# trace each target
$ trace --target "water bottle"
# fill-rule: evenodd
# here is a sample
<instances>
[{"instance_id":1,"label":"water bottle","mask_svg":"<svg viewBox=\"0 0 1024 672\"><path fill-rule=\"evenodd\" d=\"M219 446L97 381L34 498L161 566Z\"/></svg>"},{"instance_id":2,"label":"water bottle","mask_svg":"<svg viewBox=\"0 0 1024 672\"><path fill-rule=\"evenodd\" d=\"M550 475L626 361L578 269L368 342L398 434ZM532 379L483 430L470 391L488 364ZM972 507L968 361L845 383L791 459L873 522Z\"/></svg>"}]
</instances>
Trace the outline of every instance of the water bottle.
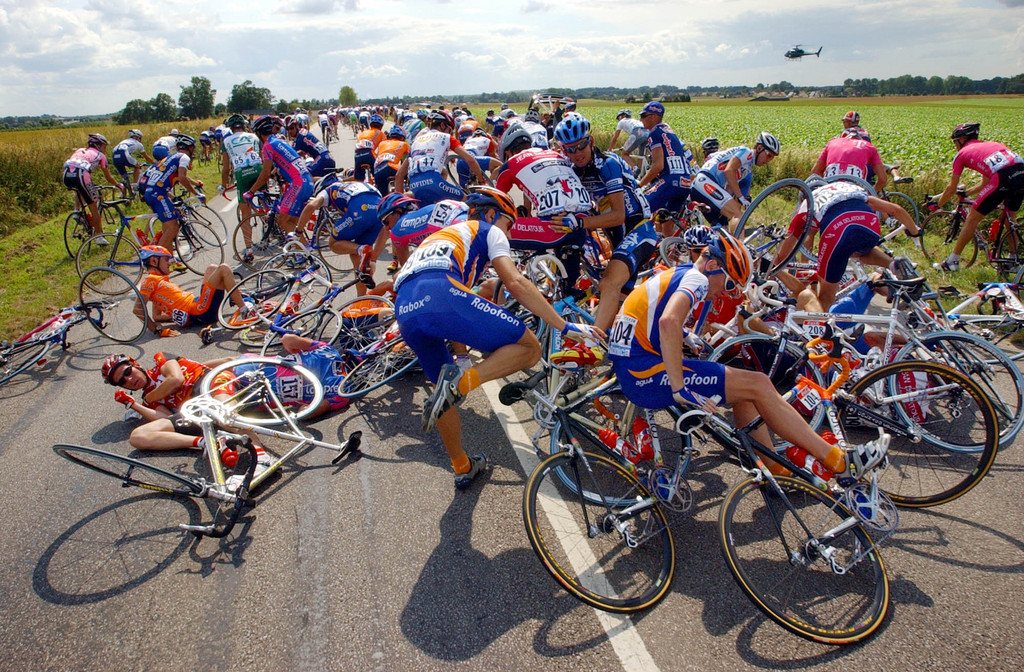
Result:
<instances>
[{"instance_id":1,"label":"water bottle","mask_svg":"<svg viewBox=\"0 0 1024 672\"><path fill-rule=\"evenodd\" d=\"M142 246L150 245L152 243L142 229L137 227L135 230L135 234L138 242Z\"/></svg>"},{"instance_id":2,"label":"water bottle","mask_svg":"<svg viewBox=\"0 0 1024 672\"><path fill-rule=\"evenodd\" d=\"M625 457L629 462L634 464L641 459L639 452L628 442L622 439L614 430L603 428L598 433L599 438L609 449Z\"/></svg>"},{"instance_id":3,"label":"water bottle","mask_svg":"<svg viewBox=\"0 0 1024 672\"><path fill-rule=\"evenodd\" d=\"M655 458L655 453L649 424L643 415L638 415L634 421L632 427L633 443L639 456L638 460L651 460Z\"/></svg>"}]
</instances>

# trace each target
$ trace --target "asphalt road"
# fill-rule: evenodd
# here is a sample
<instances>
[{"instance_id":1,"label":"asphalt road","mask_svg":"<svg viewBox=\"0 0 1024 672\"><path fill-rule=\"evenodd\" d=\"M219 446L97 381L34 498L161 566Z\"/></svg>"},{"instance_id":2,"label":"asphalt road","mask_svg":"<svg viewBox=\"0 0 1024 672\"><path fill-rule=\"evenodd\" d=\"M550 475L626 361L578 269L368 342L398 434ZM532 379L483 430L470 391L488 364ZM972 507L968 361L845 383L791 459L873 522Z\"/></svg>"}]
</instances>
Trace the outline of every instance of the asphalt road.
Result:
<instances>
[{"instance_id":1,"label":"asphalt road","mask_svg":"<svg viewBox=\"0 0 1024 672\"><path fill-rule=\"evenodd\" d=\"M461 412L468 447L488 453L494 465L488 477L464 493L454 491L449 462L436 433L422 435L418 421L426 387L418 372L311 426L329 441L363 430L363 456L331 467L329 453L311 449L269 483L228 540L196 540L177 530L177 523L208 518L205 506L129 490L60 459L50 450L53 443L76 443L131 454L121 410L97 372L105 355L123 350L147 362L157 349L206 360L238 351L227 338L203 347L195 331L172 340L145 339L131 346L113 346L82 325L72 332L70 351L0 387L0 554L0 640L5 644L0 670L229 670L615 670L866 669L1017 670L1023 665L1020 605L1024 599L1021 482L1024 451L1019 444L1002 452L986 482L961 499L930 511L903 511L900 529L882 549L893 591L888 624L866 644L840 649L804 642L764 619L734 584L719 551L715 525L722 497L740 475L713 447L694 464L693 480L700 493L695 512L672 517L679 564L671 591L658 607L630 619L611 617L575 602L545 573L529 546L520 515L524 479L536 458L522 439L535 431L524 404L509 410L492 401L496 385L471 394ZM197 453L183 452L143 457L167 469L200 467ZM349 135L331 148L343 164L351 163L352 141Z\"/></svg>"}]
</instances>

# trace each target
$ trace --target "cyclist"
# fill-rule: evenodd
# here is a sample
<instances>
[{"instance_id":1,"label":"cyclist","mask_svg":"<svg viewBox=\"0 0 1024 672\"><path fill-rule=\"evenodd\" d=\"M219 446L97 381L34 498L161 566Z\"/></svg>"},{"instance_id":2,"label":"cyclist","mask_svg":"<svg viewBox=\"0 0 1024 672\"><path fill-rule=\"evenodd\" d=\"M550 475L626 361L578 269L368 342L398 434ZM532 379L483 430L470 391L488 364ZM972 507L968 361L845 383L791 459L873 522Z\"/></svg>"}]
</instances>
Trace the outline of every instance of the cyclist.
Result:
<instances>
[{"instance_id":1,"label":"cyclist","mask_svg":"<svg viewBox=\"0 0 1024 672\"><path fill-rule=\"evenodd\" d=\"M140 180L139 187L143 194L143 199L162 223L162 231L155 243L167 249L172 247L179 230L179 219L181 214L172 199L172 190L175 185L179 185L189 192L198 196L201 202L205 203L205 198L198 190L204 183L200 180L192 180L187 174L190 169L196 143L195 139L185 134L178 134L175 140L177 152L150 166Z\"/></svg>"},{"instance_id":2,"label":"cyclist","mask_svg":"<svg viewBox=\"0 0 1024 672\"><path fill-rule=\"evenodd\" d=\"M500 112L493 128L493 134L495 138L501 138L505 131L513 125L513 120L517 119L515 111L505 105Z\"/></svg>"},{"instance_id":3,"label":"cyclist","mask_svg":"<svg viewBox=\"0 0 1024 672\"><path fill-rule=\"evenodd\" d=\"M519 122L526 131L530 134L532 141L532 146L541 149L549 149L547 128L541 124L541 116L539 110L535 108L530 108L524 114L521 122Z\"/></svg>"},{"instance_id":4,"label":"cyclist","mask_svg":"<svg viewBox=\"0 0 1024 672\"><path fill-rule=\"evenodd\" d=\"M277 220L279 226L286 234L294 231L299 220L298 216L313 193L314 183L305 162L287 142L274 134L275 117L264 116L255 120L252 125L252 130L259 137L261 144L262 168L259 175L243 198L251 201L254 192L263 188L275 167L282 178L283 192L275 207L279 216Z\"/></svg>"},{"instance_id":5,"label":"cyclist","mask_svg":"<svg viewBox=\"0 0 1024 672\"><path fill-rule=\"evenodd\" d=\"M714 234L712 229L705 225L697 225L688 227L682 234L683 244L689 255L691 263L695 263L702 252L710 243L713 238Z\"/></svg>"},{"instance_id":6,"label":"cyclist","mask_svg":"<svg viewBox=\"0 0 1024 672\"><path fill-rule=\"evenodd\" d=\"M828 141L812 169L811 174L826 177L841 175L849 175L868 181L874 176L877 180L873 187L879 192L884 189L888 176L876 147L869 141L861 138L856 130L844 130L842 134Z\"/></svg>"},{"instance_id":7,"label":"cyclist","mask_svg":"<svg viewBox=\"0 0 1024 672\"><path fill-rule=\"evenodd\" d=\"M86 147L76 149L63 166L62 180L65 186L74 192L81 208L87 207L89 212L87 216L95 234L103 233L102 222L97 205L95 188L92 183L91 172L96 166L100 167L109 183L123 189L108 171L105 152L108 142L102 134L95 133L89 135ZM107 244L104 239L100 239L102 244Z\"/></svg>"},{"instance_id":8,"label":"cyclist","mask_svg":"<svg viewBox=\"0 0 1024 672\"><path fill-rule=\"evenodd\" d=\"M720 147L720 144L718 139L714 137L708 137L702 141L701 146L703 154L704 160L705 161L713 154L719 151Z\"/></svg>"},{"instance_id":9,"label":"cyclist","mask_svg":"<svg viewBox=\"0 0 1024 672\"><path fill-rule=\"evenodd\" d=\"M242 232L245 245L243 260L247 263L253 260L252 243L252 227L249 218L252 213L251 203L244 198L244 194L250 191L262 168L262 159L260 153L260 140L255 134L246 131L247 121L241 114L234 114L225 119L225 124L230 130L230 134L224 138L221 159L221 188L226 192L233 178L236 189L239 210L241 217Z\"/></svg>"},{"instance_id":10,"label":"cyclist","mask_svg":"<svg viewBox=\"0 0 1024 672\"><path fill-rule=\"evenodd\" d=\"M754 167L765 165L779 154L780 144L776 137L770 133L763 131L757 135L753 150L741 145L714 153L707 159L694 179L690 191L690 198L707 205L712 209L707 220L713 224L736 223L749 203L749 191L753 180L752 171Z\"/></svg>"},{"instance_id":11,"label":"cyclist","mask_svg":"<svg viewBox=\"0 0 1024 672\"><path fill-rule=\"evenodd\" d=\"M424 432L437 426L452 463L456 488L465 490L487 465L486 454L467 456L462 446L460 422L456 406L469 391L486 382L536 364L542 351L535 335L516 317L471 291L487 264L491 264L509 292L526 308L573 340L604 336L599 330L565 322L530 281L519 273L511 258L507 230L516 217L516 208L507 194L491 187L475 186L467 198L470 219L452 225L427 237L411 256L397 276L395 307L402 335L417 354L426 377L437 386L427 400L423 413ZM491 354L463 373L451 358L446 341L453 340Z\"/></svg>"},{"instance_id":12,"label":"cyclist","mask_svg":"<svg viewBox=\"0 0 1024 672\"><path fill-rule=\"evenodd\" d=\"M140 166L136 155L140 155L150 164L155 163L154 159L145 152L144 146L141 142L143 135L140 130L133 129L128 132L128 137L116 145L112 154L112 161L116 170L123 178L127 178L129 168L134 171L130 183L137 183L140 176Z\"/></svg>"},{"instance_id":13,"label":"cyclist","mask_svg":"<svg viewBox=\"0 0 1024 672\"><path fill-rule=\"evenodd\" d=\"M446 110L438 110L431 113L428 118L428 129L420 132L411 144L409 157L401 164L395 179L395 191L405 191L406 175L408 177L410 191L422 204L431 204L447 198L462 200L466 195L461 188L446 181L441 172L445 166L449 151L466 161L478 181L484 183L485 179L480 167L473 157L451 133L455 129L453 117Z\"/></svg>"},{"instance_id":14,"label":"cyclist","mask_svg":"<svg viewBox=\"0 0 1024 672\"><path fill-rule=\"evenodd\" d=\"M475 157L481 171L492 174L501 166L501 162L494 158L497 145L491 136L482 129L476 128L466 138L460 138L466 151ZM458 175L460 186L464 189L468 187L472 179L471 168L464 159L456 158L456 171Z\"/></svg>"},{"instance_id":15,"label":"cyclist","mask_svg":"<svg viewBox=\"0 0 1024 672\"><path fill-rule=\"evenodd\" d=\"M702 347L701 339L683 328L692 308L700 301L713 300L732 286L742 288L750 281L752 261L743 243L722 230L711 241L694 264L685 264L662 272L631 292L617 317L609 338L609 351L623 394L639 407L659 409L677 404L712 411L722 402L732 404L736 425L742 427L757 417L763 418L766 426L784 439L807 450L835 473L857 477L878 464L884 457L884 449L874 442L851 448L846 454L817 435L794 408L779 395L766 374L696 359L683 359L683 343ZM753 435L763 445L772 445L763 425Z\"/></svg>"},{"instance_id":16,"label":"cyclist","mask_svg":"<svg viewBox=\"0 0 1024 672\"><path fill-rule=\"evenodd\" d=\"M425 121L428 114L425 109L418 109L414 116L403 124L403 128L406 132L406 141L411 145L417 136L425 127Z\"/></svg>"},{"instance_id":17,"label":"cyclist","mask_svg":"<svg viewBox=\"0 0 1024 672\"><path fill-rule=\"evenodd\" d=\"M609 144L609 148L614 149L620 134L624 132L626 136L621 147L616 151L625 160L631 171L636 171L636 165L631 154L640 150L646 143L650 133L641 121L633 118L631 110L623 108L616 115L617 120L616 129Z\"/></svg>"},{"instance_id":18,"label":"cyclist","mask_svg":"<svg viewBox=\"0 0 1024 672\"><path fill-rule=\"evenodd\" d=\"M176 147L176 139L179 134L178 129L172 129L168 135L158 138L154 143L152 149L152 155L155 161L158 161L169 156Z\"/></svg>"},{"instance_id":19,"label":"cyclist","mask_svg":"<svg viewBox=\"0 0 1024 672\"><path fill-rule=\"evenodd\" d=\"M308 166L309 174L313 177L322 177L330 172L336 165L326 145L306 128L301 127L297 118L293 116L286 124L287 134L297 152L302 152L313 159L313 163Z\"/></svg>"},{"instance_id":20,"label":"cyclist","mask_svg":"<svg viewBox=\"0 0 1024 672\"><path fill-rule=\"evenodd\" d=\"M601 297L594 319L595 326L604 330L610 329L619 304L620 293L625 285L634 281L641 266L648 261L657 248L658 235L650 221L650 210L645 197L639 193L632 173L626 170L618 157L603 152L594 145L590 122L579 113L567 113L555 128L555 136L563 152L573 164L573 170L589 193L593 201L602 204L602 213L586 218L584 228L591 231L603 229L608 236L614 251L601 279L599 288Z\"/></svg>"},{"instance_id":21,"label":"cyclist","mask_svg":"<svg viewBox=\"0 0 1024 672\"><path fill-rule=\"evenodd\" d=\"M203 159L207 159L211 158L211 153L212 143L214 136L215 128L211 126L208 129L201 131L198 137L201 147L201 156Z\"/></svg>"},{"instance_id":22,"label":"cyclist","mask_svg":"<svg viewBox=\"0 0 1024 672\"><path fill-rule=\"evenodd\" d=\"M860 116L858 112L852 110L845 113L842 122L844 131L848 131L866 141L870 141L870 136L867 131L860 126Z\"/></svg>"},{"instance_id":23,"label":"cyclist","mask_svg":"<svg viewBox=\"0 0 1024 672\"><path fill-rule=\"evenodd\" d=\"M339 213L331 225L330 249L336 253L350 255L354 269L372 274L373 266L371 255L373 246L382 227L377 214L378 205L382 197L379 191L364 181L349 182L335 182L307 202L300 215L300 221L308 221L315 211L322 207L332 208ZM357 295L362 296L368 291L364 283L356 283Z\"/></svg>"},{"instance_id":24,"label":"cyclist","mask_svg":"<svg viewBox=\"0 0 1024 672\"><path fill-rule=\"evenodd\" d=\"M321 129L321 137L326 146L326 141L329 137L328 128L331 122L326 109L320 109L317 115L319 125Z\"/></svg>"},{"instance_id":25,"label":"cyclist","mask_svg":"<svg viewBox=\"0 0 1024 672\"><path fill-rule=\"evenodd\" d=\"M386 194L391 190L392 182L401 164L409 154L410 147L406 140L406 133L402 126L395 124L387 131L387 138L378 145L375 157L374 170L374 183L380 193Z\"/></svg>"},{"instance_id":26,"label":"cyclist","mask_svg":"<svg viewBox=\"0 0 1024 672\"><path fill-rule=\"evenodd\" d=\"M364 181L373 173L374 165L374 160L379 144L384 140L385 136L382 130L384 122L380 115L374 114L369 118L368 127L360 132L356 140L354 156L355 160L355 180Z\"/></svg>"},{"instance_id":27,"label":"cyclist","mask_svg":"<svg viewBox=\"0 0 1024 672\"><path fill-rule=\"evenodd\" d=\"M694 157L674 132L669 125L662 121L665 111L664 105L657 101L651 101L644 105L640 115L644 128L650 132L647 141L651 164L646 174L639 179L639 186L652 185L645 193L652 212L665 208L677 213L683 207L690 195L690 187L696 168ZM667 222L662 225L662 235L669 235L671 225Z\"/></svg>"},{"instance_id":28,"label":"cyclist","mask_svg":"<svg viewBox=\"0 0 1024 672\"><path fill-rule=\"evenodd\" d=\"M225 292L230 291L230 301L247 316L250 307L244 304L240 291L236 289L236 283L231 267L225 264L210 264L204 274L199 298L190 292L186 292L168 278L172 256L166 248L158 245L146 245L139 250L139 256L147 272L137 285L143 301L137 301L134 312L137 317L146 322L146 327L161 337L175 337L180 335L180 330L160 324L169 322L179 327L211 324L217 321L217 314ZM147 301L152 304L151 314L146 308Z\"/></svg>"},{"instance_id":29,"label":"cyclist","mask_svg":"<svg viewBox=\"0 0 1024 672\"><path fill-rule=\"evenodd\" d=\"M378 207L378 216L383 226L373 246L372 260L376 260L382 252L386 241L390 236L396 262L394 268L389 267L389 271L396 270L408 260L410 246L419 245L427 236L455 223L466 220L468 213L468 207L465 202L448 199L421 208L417 200L401 193L393 193L384 197Z\"/></svg>"},{"instance_id":30,"label":"cyclist","mask_svg":"<svg viewBox=\"0 0 1024 672\"><path fill-rule=\"evenodd\" d=\"M975 195L975 203L968 215L953 250L944 262L933 264L937 270L958 271L961 252L975 232L979 222L1001 203L1005 204L1009 221L1016 224L1016 214L1024 199L1024 159L1001 143L979 140L980 123L975 122L957 125L950 137L958 150L953 162L951 179L943 192L933 200L938 207L943 206L955 193L964 169L968 168L982 174L982 183L968 190L969 194Z\"/></svg>"}]
</instances>

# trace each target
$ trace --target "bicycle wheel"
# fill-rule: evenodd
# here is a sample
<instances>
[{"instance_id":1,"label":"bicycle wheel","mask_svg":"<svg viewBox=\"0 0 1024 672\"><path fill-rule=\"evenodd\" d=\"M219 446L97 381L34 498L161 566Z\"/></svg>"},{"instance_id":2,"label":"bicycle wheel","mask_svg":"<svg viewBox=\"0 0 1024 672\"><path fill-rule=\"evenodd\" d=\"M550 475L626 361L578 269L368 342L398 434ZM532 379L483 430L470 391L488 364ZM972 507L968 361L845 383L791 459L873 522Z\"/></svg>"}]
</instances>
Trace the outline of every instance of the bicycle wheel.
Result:
<instances>
[{"instance_id":1,"label":"bicycle wheel","mask_svg":"<svg viewBox=\"0 0 1024 672\"><path fill-rule=\"evenodd\" d=\"M283 242L283 237L276 225L271 222L269 215L253 214L243 220L236 226L232 235L232 244L234 252L234 260L250 271L255 271L262 267L266 260L280 252L280 247ZM251 245L247 246L245 240L245 230L248 226L250 230ZM251 247L253 258L247 262L245 258L245 251L247 247Z\"/></svg>"},{"instance_id":2,"label":"bicycle wheel","mask_svg":"<svg viewBox=\"0 0 1024 672\"><path fill-rule=\"evenodd\" d=\"M94 235L94 231L83 211L73 211L66 219L64 225L64 241L69 257L75 258L77 253L83 242Z\"/></svg>"},{"instance_id":3,"label":"bicycle wheel","mask_svg":"<svg viewBox=\"0 0 1024 672\"><path fill-rule=\"evenodd\" d=\"M164 470L135 459L93 448L66 444L53 445L54 452L59 456L92 471L112 477L119 481L123 487L131 485L152 491L181 496L200 497L204 492L204 486L191 478Z\"/></svg>"},{"instance_id":4,"label":"bicycle wheel","mask_svg":"<svg viewBox=\"0 0 1024 672\"><path fill-rule=\"evenodd\" d=\"M397 336L367 356L347 373L343 387L337 396L352 398L362 396L381 387L402 375L418 363L418 357L400 336Z\"/></svg>"},{"instance_id":5,"label":"bicycle wheel","mask_svg":"<svg viewBox=\"0 0 1024 672\"><path fill-rule=\"evenodd\" d=\"M840 504L806 482L786 477L776 478L782 494L769 483L745 479L728 493L720 511L719 522L720 546L729 568L739 586L762 612L789 631L812 641L835 645L850 644L870 636L883 622L889 607L889 583L882 560L866 531L857 522L844 529L838 525L852 516ZM842 574L833 567L846 568Z\"/></svg>"},{"instance_id":6,"label":"bicycle wheel","mask_svg":"<svg viewBox=\"0 0 1024 672\"><path fill-rule=\"evenodd\" d=\"M393 303L384 297L367 295L344 302L336 310L342 318L341 330L334 344L340 351L351 350L361 350L382 338L385 332L394 323L396 315Z\"/></svg>"},{"instance_id":7,"label":"bicycle wheel","mask_svg":"<svg viewBox=\"0 0 1024 672\"><path fill-rule=\"evenodd\" d=\"M337 214L332 214L327 207L321 208L318 219L310 236L317 254L326 266L334 273L343 273L353 270L349 255L336 253L330 249L332 219L336 218Z\"/></svg>"},{"instance_id":8,"label":"bicycle wheel","mask_svg":"<svg viewBox=\"0 0 1024 672\"><path fill-rule=\"evenodd\" d=\"M98 267L85 272L79 287L79 301L89 309L87 322L108 339L121 343L132 343L142 336L146 329L146 321L136 314L136 306L143 306L143 298L136 286L128 277L118 271L103 267Z\"/></svg>"},{"instance_id":9,"label":"bicycle wheel","mask_svg":"<svg viewBox=\"0 0 1024 672\"><path fill-rule=\"evenodd\" d=\"M223 401L237 417L252 424L264 426L284 424L290 419L294 421L302 420L315 412L324 399L324 389L316 375L298 363L276 357L257 356L233 360L215 367L199 381L200 393L226 397Z\"/></svg>"},{"instance_id":10,"label":"bicycle wheel","mask_svg":"<svg viewBox=\"0 0 1024 672\"><path fill-rule=\"evenodd\" d=\"M303 337L333 345L343 327L343 318L338 312L332 309L323 307L294 316L283 321L280 327ZM266 356L283 356L287 354L281 346L282 334L270 330L260 346L261 350L260 354Z\"/></svg>"},{"instance_id":11,"label":"bicycle wheel","mask_svg":"<svg viewBox=\"0 0 1024 672\"><path fill-rule=\"evenodd\" d=\"M0 385L30 367L45 356L52 344L48 341L28 341L23 343L5 344L0 349Z\"/></svg>"},{"instance_id":12,"label":"bicycle wheel","mask_svg":"<svg viewBox=\"0 0 1024 672\"><path fill-rule=\"evenodd\" d=\"M952 251L963 225L963 221L956 212L951 211L937 210L926 217L921 225L924 233L921 239L922 248L926 258L933 262L943 262ZM961 254L961 267L967 267L973 265L977 257L978 249L976 238L972 237L968 242Z\"/></svg>"},{"instance_id":13,"label":"bicycle wheel","mask_svg":"<svg viewBox=\"0 0 1024 672\"><path fill-rule=\"evenodd\" d=\"M142 275L143 265L139 255L139 248L129 237L116 232L112 233L106 232L92 237L85 241L79 249L75 259L76 269L80 278L84 276L85 271L98 266L105 266L119 271L135 283L139 281ZM94 291L101 292L102 287L91 287Z\"/></svg>"},{"instance_id":14,"label":"bicycle wheel","mask_svg":"<svg viewBox=\"0 0 1024 672\"><path fill-rule=\"evenodd\" d=\"M785 267L799 251L813 218L813 210L811 190L803 181L795 178L786 178L770 185L757 195L743 213L733 233L754 248L755 269L760 269L769 277ZM807 223L796 238L796 242L788 252L779 255L780 247L790 222L798 214L801 204L808 203Z\"/></svg>"},{"instance_id":15,"label":"bicycle wheel","mask_svg":"<svg viewBox=\"0 0 1024 672\"><path fill-rule=\"evenodd\" d=\"M275 269L282 270L296 274L307 269L312 269L329 283L333 280L333 275L329 266L323 262L320 256L304 248L281 252L269 258L263 264L260 270ZM327 287L319 283L308 283L312 285L316 285L323 290L321 295L327 291Z\"/></svg>"},{"instance_id":16,"label":"bicycle wheel","mask_svg":"<svg viewBox=\"0 0 1024 672\"><path fill-rule=\"evenodd\" d=\"M246 277L225 293L218 311L218 322L224 328L232 331L248 327L261 321L257 316L243 317L240 310L230 299L236 288L240 291L243 301L252 306L262 318L271 319L288 300L293 276L282 271L274 269L255 273Z\"/></svg>"},{"instance_id":17,"label":"bicycle wheel","mask_svg":"<svg viewBox=\"0 0 1024 672\"><path fill-rule=\"evenodd\" d=\"M1002 227L994 248L991 263L996 269L1001 278L1016 277L1024 267L1021 262L1024 258L1024 253L1020 236L1016 228L1003 221L996 220L992 225Z\"/></svg>"},{"instance_id":18,"label":"bicycle wheel","mask_svg":"<svg viewBox=\"0 0 1024 672\"><path fill-rule=\"evenodd\" d=\"M671 586L675 565L674 543L664 512L644 486L615 461L601 455L585 452L583 456L560 453L542 461L529 477L523 496L523 519L531 545L547 571L572 595L586 604L609 612L630 613L651 607L664 597ZM637 504L636 511L626 515L605 504L590 502L578 494L585 491L599 492L611 500L629 500Z\"/></svg>"},{"instance_id":19,"label":"bicycle wheel","mask_svg":"<svg viewBox=\"0 0 1024 672\"><path fill-rule=\"evenodd\" d=\"M972 335L985 339L998 347L1024 328L1024 323L1008 314L1004 313L993 315L960 315L957 327ZM1011 347L1005 353L1012 361L1016 361L1024 357L1024 351Z\"/></svg>"},{"instance_id":20,"label":"bicycle wheel","mask_svg":"<svg viewBox=\"0 0 1024 672\"><path fill-rule=\"evenodd\" d=\"M212 264L220 264L224 262L224 244L220 233L214 225L204 220L197 213L193 213L189 215L190 221L182 221L180 230L174 241L174 246L177 258L191 271L201 276L205 273L208 266Z\"/></svg>"},{"instance_id":21,"label":"bicycle wheel","mask_svg":"<svg viewBox=\"0 0 1024 672\"><path fill-rule=\"evenodd\" d=\"M884 366L871 372L851 386L849 394L837 399L839 418L848 442L855 445L878 438L877 428L882 425L891 435L887 467L878 472L878 485L896 504L908 507L926 507L948 502L966 493L983 479L994 461L999 441L996 413L982 389L968 377L949 367L931 362L903 361Z\"/></svg>"},{"instance_id":22,"label":"bicycle wheel","mask_svg":"<svg viewBox=\"0 0 1024 672\"><path fill-rule=\"evenodd\" d=\"M905 233L901 233L889 240L888 245L897 256L906 256L916 261L924 258L923 243L922 238L910 238ZM917 226L921 228L921 216L916 204L908 195L898 192L885 192L884 199L905 209ZM901 223L893 217L887 218L882 217L883 237L888 233L900 227Z\"/></svg>"},{"instance_id":23,"label":"bicycle wheel","mask_svg":"<svg viewBox=\"0 0 1024 672\"><path fill-rule=\"evenodd\" d=\"M689 263L690 257L688 249L686 248L682 238L675 236L669 236L660 241L659 246L659 261L666 266L673 267L682 263Z\"/></svg>"},{"instance_id":24,"label":"bicycle wheel","mask_svg":"<svg viewBox=\"0 0 1024 672\"><path fill-rule=\"evenodd\" d=\"M896 357L897 361L915 359L934 360L952 367L971 378L986 393L996 412L1000 434L1000 447L1010 446L1024 423L1024 375L1012 360L996 346L976 336L955 332L936 332L920 337L921 345L909 344L900 350Z\"/></svg>"}]
</instances>

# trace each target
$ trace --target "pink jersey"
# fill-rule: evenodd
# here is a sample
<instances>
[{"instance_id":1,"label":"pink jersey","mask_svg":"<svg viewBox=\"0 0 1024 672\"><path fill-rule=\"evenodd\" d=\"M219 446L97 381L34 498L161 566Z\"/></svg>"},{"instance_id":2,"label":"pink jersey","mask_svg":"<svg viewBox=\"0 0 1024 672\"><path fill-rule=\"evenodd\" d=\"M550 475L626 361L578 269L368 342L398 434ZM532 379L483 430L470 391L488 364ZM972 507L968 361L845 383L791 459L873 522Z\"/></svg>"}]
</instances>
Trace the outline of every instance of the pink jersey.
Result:
<instances>
[{"instance_id":1,"label":"pink jersey","mask_svg":"<svg viewBox=\"0 0 1024 672\"><path fill-rule=\"evenodd\" d=\"M544 218L564 214L586 213L592 209L591 196L575 173L569 160L556 151L540 149L527 149L511 158L504 166L495 186L507 193L515 183L534 205L537 217Z\"/></svg>"},{"instance_id":2,"label":"pink jersey","mask_svg":"<svg viewBox=\"0 0 1024 672\"><path fill-rule=\"evenodd\" d=\"M94 148L78 148L64 164L64 168L74 170L79 170L90 171L97 166L101 166L106 167L107 163L105 154Z\"/></svg>"},{"instance_id":3,"label":"pink jersey","mask_svg":"<svg viewBox=\"0 0 1024 672\"><path fill-rule=\"evenodd\" d=\"M1010 150L1004 145L999 142L974 140L970 141L961 148L954 159L952 171L952 176L959 176L965 168L969 168L989 178L997 171L1007 166L1024 163L1024 159Z\"/></svg>"},{"instance_id":4,"label":"pink jersey","mask_svg":"<svg viewBox=\"0 0 1024 672\"><path fill-rule=\"evenodd\" d=\"M836 175L850 175L866 180L868 173L868 167L882 163L879 153L872 143L865 140L840 137L835 137L828 142L819 159L824 161L825 165L823 176L828 177Z\"/></svg>"}]
</instances>

